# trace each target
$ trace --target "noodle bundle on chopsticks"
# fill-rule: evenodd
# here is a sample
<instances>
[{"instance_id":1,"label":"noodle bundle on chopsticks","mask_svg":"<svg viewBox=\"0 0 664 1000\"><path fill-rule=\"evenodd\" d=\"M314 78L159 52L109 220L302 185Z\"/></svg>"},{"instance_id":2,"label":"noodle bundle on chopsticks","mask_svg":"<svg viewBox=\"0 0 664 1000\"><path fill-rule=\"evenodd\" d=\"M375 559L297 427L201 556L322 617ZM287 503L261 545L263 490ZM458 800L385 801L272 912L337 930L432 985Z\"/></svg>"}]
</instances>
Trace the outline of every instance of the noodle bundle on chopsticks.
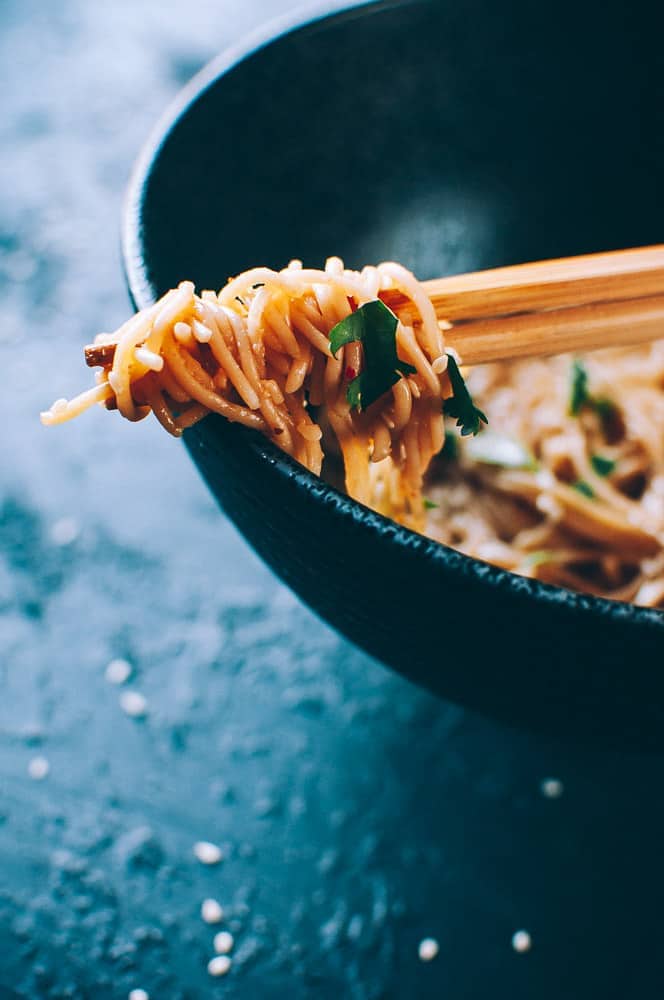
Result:
<instances>
[{"instance_id":1,"label":"noodle bundle on chopsticks","mask_svg":"<svg viewBox=\"0 0 664 1000\"><path fill-rule=\"evenodd\" d=\"M595 352L588 360L563 357L479 366L470 374L469 387L491 414L491 429L472 439L486 419L473 403L452 353L448 352L431 302L411 273L393 262L353 272L331 257L323 271L306 269L296 260L281 272L257 267L230 281L221 291L196 293L186 281L110 335L100 335L86 353L88 364L99 367L96 386L70 401L59 400L41 418L46 425L64 422L98 402L134 421L151 413L175 436L212 411L260 432L317 475L325 454L342 455L347 493L363 503L468 554L518 573L570 588L652 607L664 607L664 340L645 347ZM457 418L463 436L445 449L445 413Z\"/></svg>"},{"instance_id":2,"label":"noodle bundle on chopsticks","mask_svg":"<svg viewBox=\"0 0 664 1000\"><path fill-rule=\"evenodd\" d=\"M338 258L329 259L324 270L303 269L297 260L280 272L258 267L230 281L218 294L206 290L198 297L191 282L182 283L149 308L142 310L112 335L99 335L87 351L88 363L100 366L96 387L70 401L59 400L41 418L46 425L68 421L96 402L118 409L128 420L140 420L151 411L170 433L177 435L211 411L259 431L316 474L321 472L324 448L339 449L343 458L347 492L357 500L386 510L415 527L423 522L422 479L432 457L440 451L445 440L441 399L451 394L443 336L431 303L412 274L394 262L356 271L346 270ZM382 309L379 322L394 322L390 360L389 328L372 349L384 371L369 370L369 341L342 336L340 346L333 350L330 332L369 303ZM407 300L408 322L399 322L379 301L392 292Z\"/></svg>"}]
</instances>

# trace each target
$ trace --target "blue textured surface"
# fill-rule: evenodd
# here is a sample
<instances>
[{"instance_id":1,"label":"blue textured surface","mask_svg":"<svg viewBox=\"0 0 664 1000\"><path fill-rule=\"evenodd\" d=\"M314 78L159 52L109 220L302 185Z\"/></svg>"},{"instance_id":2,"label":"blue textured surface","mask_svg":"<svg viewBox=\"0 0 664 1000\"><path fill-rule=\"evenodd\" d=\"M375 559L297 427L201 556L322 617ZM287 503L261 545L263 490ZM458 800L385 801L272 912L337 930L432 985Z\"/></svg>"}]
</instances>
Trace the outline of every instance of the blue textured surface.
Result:
<instances>
[{"instance_id":1,"label":"blue textured surface","mask_svg":"<svg viewBox=\"0 0 664 1000\"><path fill-rule=\"evenodd\" d=\"M0 168L0 368L3 430L0 443L0 984L28 997L123 997L139 986L153 997L349 998L616 998L659 995L664 987L661 956L661 761L560 748L495 727L416 690L345 644L308 612L265 570L216 509L182 448L149 421L133 427L98 410L60 430L42 431L35 416L54 396L72 394L88 377L79 359L81 346L95 331L116 326L127 314L117 239L122 192L139 143L167 101L202 62L279 4L114 2L6 0L0 9L0 74L4 98ZM214 933L198 914L204 897L219 899L236 942L230 975L216 982L205 972ZM115 656L130 660L134 673L125 687L146 695L146 719L130 719L119 707L121 690L104 680L105 666ZM199 865L191 850L198 839L218 842L226 858L214 869ZM440 941L440 955L428 965L417 960L417 942L429 934ZM564 781L564 795L556 800L542 796L539 782L550 774ZM510 937L520 927L532 933L532 951L515 954ZM46 757L51 770L41 782L28 777L33 758Z\"/></svg>"}]
</instances>

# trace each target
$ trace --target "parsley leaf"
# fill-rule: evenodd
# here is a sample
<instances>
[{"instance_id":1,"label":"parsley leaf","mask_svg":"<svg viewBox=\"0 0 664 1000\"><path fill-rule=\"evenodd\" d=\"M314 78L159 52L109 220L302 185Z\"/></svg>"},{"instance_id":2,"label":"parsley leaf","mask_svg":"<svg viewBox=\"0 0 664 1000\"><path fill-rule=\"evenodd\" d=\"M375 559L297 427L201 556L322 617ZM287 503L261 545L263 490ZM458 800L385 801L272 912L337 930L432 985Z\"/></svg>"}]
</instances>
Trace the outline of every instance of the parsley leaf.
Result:
<instances>
[{"instance_id":1,"label":"parsley leaf","mask_svg":"<svg viewBox=\"0 0 664 1000\"><path fill-rule=\"evenodd\" d=\"M599 476L606 477L610 475L614 471L616 464L614 460L598 455L591 455L591 464L593 469Z\"/></svg>"},{"instance_id":2,"label":"parsley leaf","mask_svg":"<svg viewBox=\"0 0 664 1000\"><path fill-rule=\"evenodd\" d=\"M572 484L572 488L584 496L589 499L594 499L595 494L591 486L584 480L578 480Z\"/></svg>"},{"instance_id":3,"label":"parsley leaf","mask_svg":"<svg viewBox=\"0 0 664 1000\"><path fill-rule=\"evenodd\" d=\"M457 435L452 431L445 429L445 440L442 452L443 457L449 460L456 460L458 457L459 448Z\"/></svg>"},{"instance_id":4,"label":"parsley leaf","mask_svg":"<svg viewBox=\"0 0 664 1000\"><path fill-rule=\"evenodd\" d=\"M456 361L452 355L448 354L448 363L447 372L449 376L453 392L452 396L444 401L443 412L447 415L457 418L457 426L461 428L461 436L477 435L481 429L481 423L488 424L488 420L484 413L475 406Z\"/></svg>"},{"instance_id":5,"label":"parsley leaf","mask_svg":"<svg viewBox=\"0 0 664 1000\"><path fill-rule=\"evenodd\" d=\"M414 374L417 369L398 358L396 347L397 316L380 300L374 300L365 304L338 323L329 333L331 351L335 357L339 349L346 344L358 341L362 343L364 352L364 370L349 383L347 390L347 399L351 406L365 410L393 386L403 375Z\"/></svg>"},{"instance_id":6,"label":"parsley leaf","mask_svg":"<svg viewBox=\"0 0 664 1000\"><path fill-rule=\"evenodd\" d=\"M568 409L571 416L578 416L585 406L595 411L600 420L605 436L610 439L613 426L618 418L618 409L612 401L605 397L596 397L591 394L588 386L589 378L586 368L580 360L575 359L573 363L569 404Z\"/></svg>"},{"instance_id":7,"label":"parsley leaf","mask_svg":"<svg viewBox=\"0 0 664 1000\"><path fill-rule=\"evenodd\" d=\"M572 368L572 379L569 403L569 413L573 416L578 416L582 408L590 402L591 398L588 389L588 374L582 362L575 358Z\"/></svg>"},{"instance_id":8,"label":"parsley leaf","mask_svg":"<svg viewBox=\"0 0 664 1000\"><path fill-rule=\"evenodd\" d=\"M437 509L439 506L439 504L425 497L423 500L423 505L425 510Z\"/></svg>"},{"instance_id":9,"label":"parsley leaf","mask_svg":"<svg viewBox=\"0 0 664 1000\"><path fill-rule=\"evenodd\" d=\"M591 400L592 405L600 420L603 432L607 440L612 440L616 429L616 424L620 424L620 414L618 408L614 402L606 397L598 397Z\"/></svg>"}]
</instances>

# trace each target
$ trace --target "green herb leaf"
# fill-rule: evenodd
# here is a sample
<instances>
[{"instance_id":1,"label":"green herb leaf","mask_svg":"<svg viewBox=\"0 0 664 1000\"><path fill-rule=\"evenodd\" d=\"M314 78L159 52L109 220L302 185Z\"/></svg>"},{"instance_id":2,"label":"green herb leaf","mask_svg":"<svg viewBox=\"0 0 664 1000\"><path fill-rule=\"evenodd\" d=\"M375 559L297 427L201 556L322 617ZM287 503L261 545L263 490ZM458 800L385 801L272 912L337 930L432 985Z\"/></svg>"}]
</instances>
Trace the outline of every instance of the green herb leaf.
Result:
<instances>
[{"instance_id":1,"label":"green herb leaf","mask_svg":"<svg viewBox=\"0 0 664 1000\"><path fill-rule=\"evenodd\" d=\"M588 384L589 380L587 371L581 360L575 359L573 363L569 407L569 413L573 416L578 416L585 406L594 410L600 419L605 436L610 437L612 426L618 417L618 410L615 404L609 399L605 397L595 397L590 393Z\"/></svg>"},{"instance_id":2,"label":"green herb leaf","mask_svg":"<svg viewBox=\"0 0 664 1000\"><path fill-rule=\"evenodd\" d=\"M605 437L610 440L612 430L619 416L618 408L614 402L606 397L591 398L591 405L599 417Z\"/></svg>"},{"instance_id":3,"label":"green herb leaf","mask_svg":"<svg viewBox=\"0 0 664 1000\"><path fill-rule=\"evenodd\" d=\"M445 431L445 441L442 453L443 457L454 462L458 457L459 447L457 434L447 429Z\"/></svg>"},{"instance_id":4,"label":"green herb leaf","mask_svg":"<svg viewBox=\"0 0 664 1000\"><path fill-rule=\"evenodd\" d=\"M475 406L461 374L456 361L452 355L448 354L448 365L447 370L454 395L444 401L443 412L448 415L457 419L457 426L461 428L461 436L477 435L480 431L482 423L488 424L488 420L484 413Z\"/></svg>"},{"instance_id":5,"label":"green herb leaf","mask_svg":"<svg viewBox=\"0 0 664 1000\"><path fill-rule=\"evenodd\" d=\"M569 413L573 416L578 416L584 406L588 404L591 398L588 389L588 374L582 362L575 358L572 368L572 378L569 405Z\"/></svg>"},{"instance_id":6,"label":"green herb leaf","mask_svg":"<svg viewBox=\"0 0 664 1000\"><path fill-rule=\"evenodd\" d=\"M478 462L510 469L517 469L534 470L538 468L538 464L532 452L517 439L490 430L483 433L478 437L470 439L464 444L464 454L472 460Z\"/></svg>"},{"instance_id":7,"label":"green herb leaf","mask_svg":"<svg viewBox=\"0 0 664 1000\"><path fill-rule=\"evenodd\" d=\"M591 486L584 480L578 480L572 484L572 488L584 496L589 499L594 499L595 494Z\"/></svg>"},{"instance_id":8,"label":"green herb leaf","mask_svg":"<svg viewBox=\"0 0 664 1000\"><path fill-rule=\"evenodd\" d=\"M591 455L591 464L593 469L599 476L606 477L610 475L614 470L616 466L616 462L614 460L598 455Z\"/></svg>"},{"instance_id":9,"label":"green herb leaf","mask_svg":"<svg viewBox=\"0 0 664 1000\"><path fill-rule=\"evenodd\" d=\"M429 499L425 497L423 500L423 505L425 510L437 509L439 506L439 504L434 502Z\"/></svg>"},{"instance_id":10,"label":"green herb leaf","mask_svg":"<svg viewBox=\"0 0 664 1000\"><path fill-rule=\"evenodd\" d=\"M335 358L339 349L346 344L358 341L362 343L364 354L364 370L349 383L347 390L347 399L351 406L365 410L393 386L403 375L414 374L417 369L398 358L396 346L397 317L381 300L374 300L363 305L335 326L329 333L330 347Z\"/></svg>"}]
</instances>

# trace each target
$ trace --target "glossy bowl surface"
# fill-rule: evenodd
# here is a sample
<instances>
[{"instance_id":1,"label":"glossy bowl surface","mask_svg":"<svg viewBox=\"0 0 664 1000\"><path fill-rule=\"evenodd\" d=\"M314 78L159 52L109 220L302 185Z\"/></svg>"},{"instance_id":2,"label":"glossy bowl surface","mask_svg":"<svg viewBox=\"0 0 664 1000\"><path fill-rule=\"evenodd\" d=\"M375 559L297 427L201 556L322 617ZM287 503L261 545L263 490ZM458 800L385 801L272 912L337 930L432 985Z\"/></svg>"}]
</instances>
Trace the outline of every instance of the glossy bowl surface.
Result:
<instances>
[{"instance_id":1,"label":"glossy bowl surface","mask_svg":"<svg viewBox=\"0 0 664 1000\"><path fill-rule=\"evenodd\" d=\"M214 62L193 80L159 125L140 157L128 193L124 225L125 266L134 303L143 306L185 277L204 287L218 287L228 276L256 263L282 267L293 256L317 266L333 252L352 266L394 257L424 277L520 261L663 241L664 215L661 181L664 171L664 76L650 5L559 5L554 10L518 0L509 5L477 0L462 4L418 1L373 4L331 14L319 9L298 25L278 23ZM664 614L592 598L514 576L425 539L360 506L307 472L260 437L211 415L185 435L188 449L223 509L274 571L317 612L351 640L413 680L448 698L513 724L603 745L653 749L664 747Z\"/></svg>"}]
</instances>

